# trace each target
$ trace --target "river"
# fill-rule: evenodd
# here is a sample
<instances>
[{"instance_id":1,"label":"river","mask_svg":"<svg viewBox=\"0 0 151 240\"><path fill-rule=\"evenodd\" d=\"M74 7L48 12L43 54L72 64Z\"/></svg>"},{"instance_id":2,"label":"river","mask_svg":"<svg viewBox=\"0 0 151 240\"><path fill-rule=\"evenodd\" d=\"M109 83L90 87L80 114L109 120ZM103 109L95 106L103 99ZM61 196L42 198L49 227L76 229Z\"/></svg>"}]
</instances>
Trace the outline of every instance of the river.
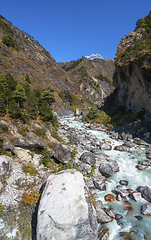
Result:
<instances>
[{"instance_id":1,"label":"river","mask_svg":"<svg viewBox=\"0 0 151 240\"><path fill-rule=\"evenodd\" d=\"M122 140L115 140L110 137L106 132L87 129L87 132L95 136L101 141L104 139L111 142L112 150L108 151L99 151L108 155L112 160L116 160L119 165L120 171L112 175L112 177L108 178L106 191L101 191L96 189L92 191L98 193L98 199L96 200L101 200L104 206L108 207L113 208L114 213L119 214L123 216L119 224L115 219L111 222L105 225L110 229L110 236L109 240L120 240L124 239L119 235L119 232L127 232L131 233L132 239L141 240L146 239L146 238L151 240L151 216L145 216L141 214L141 206L148 202L143 198L138 202L135 201L129 198L129 196L127 200L131 203L133 209L129 214L127 210L124 210L124 206L123 201L117 201L109 203L104 200L104 196L108 194L108 193L113 194L116 196L114 192L115 187L119 186L123 189L132 189L134 192L138 186L147 186L151 188L151 166L146 169L141 171L136 168L138 161L148 160L145 155L146 150L145 146L141 145L136 148L131 148L131 152L124 152L113 150L116 145L124 144ZM83 129L84 126L82 122L76 121L72 118L65 118L61 119L61 123L70 126L68 127ZM128 181L128 186L123 186L119 184L119 180L124 180ZM141 216L143 219L139 220L134 216ZM141 155L138 155L138 151L142 151Z\"/></svg>"}]
</instances>

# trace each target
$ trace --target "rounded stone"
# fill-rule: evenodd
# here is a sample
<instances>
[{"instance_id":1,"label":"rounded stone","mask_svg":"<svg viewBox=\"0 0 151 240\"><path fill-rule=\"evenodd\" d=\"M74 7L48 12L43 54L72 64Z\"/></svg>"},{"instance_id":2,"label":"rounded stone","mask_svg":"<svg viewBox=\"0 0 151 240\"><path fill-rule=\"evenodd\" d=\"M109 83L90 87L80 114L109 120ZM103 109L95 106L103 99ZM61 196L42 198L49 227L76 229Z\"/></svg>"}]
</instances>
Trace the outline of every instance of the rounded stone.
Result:
<instances>
[{"instance_id":1,"label":"rounded stone","mask_svg":"<svg viewBox=\"0 0 151 240\"><path fill-rule=\"evenodd\" d=\"M104 197L107 202L112 202L116 201L116 200L113 194L108 194Z\"/></svg>"},{"instance_id":2,"label":"rounded stone","mask_svg":"<svg viewBox=\"0 0 151 240\"><path fill-rule=\"evenodd\" d=\"M128 181L124 180L120 180L119 184L120 183L122 185L128 186L126 185L128 185Z\"/></svg>"}]
</instances>

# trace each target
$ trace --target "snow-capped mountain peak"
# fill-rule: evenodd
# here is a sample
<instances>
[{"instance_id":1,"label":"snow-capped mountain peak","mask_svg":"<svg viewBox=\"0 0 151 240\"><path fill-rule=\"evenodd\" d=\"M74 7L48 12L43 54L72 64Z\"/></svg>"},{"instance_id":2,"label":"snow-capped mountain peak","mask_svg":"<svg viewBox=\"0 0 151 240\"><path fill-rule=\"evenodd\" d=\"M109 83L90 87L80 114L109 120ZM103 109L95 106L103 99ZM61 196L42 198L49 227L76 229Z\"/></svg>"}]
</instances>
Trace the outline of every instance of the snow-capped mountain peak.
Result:
<instances>
[{"instance_id":1,"label":"snow-capped mountain peak","mask_svg":"<svg viewBox=\"0 0 151 240\"><path fill-rule=\"evenodd\" d=\"M101 59L105 59L99 54L92 54L89 56L85 56L88 60Z\"/></svg>"}]
</instances>

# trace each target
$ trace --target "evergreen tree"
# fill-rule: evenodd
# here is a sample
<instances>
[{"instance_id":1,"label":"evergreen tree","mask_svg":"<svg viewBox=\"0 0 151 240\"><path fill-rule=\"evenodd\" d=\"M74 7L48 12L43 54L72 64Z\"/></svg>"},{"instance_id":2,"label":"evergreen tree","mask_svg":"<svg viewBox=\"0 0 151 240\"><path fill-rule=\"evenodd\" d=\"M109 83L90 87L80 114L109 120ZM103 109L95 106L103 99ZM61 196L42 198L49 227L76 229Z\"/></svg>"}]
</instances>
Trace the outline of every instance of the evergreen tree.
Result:
<instances>
[{"instance_id":1,"label":"evergreen tree","mask_svg":"<svg viewBox=\"0 0 151 240\"><path fill-rule=\"evenodd\" d=\"M26 73L25 78L28 83L32 82L31 81L28 73Z\"/></svg>"},{"instance_id":2,"label":"evergreen tree","mask_svg":"<svg viewBox=\"0 0 151 240\"><path fill-rule=\"evenodd\" d=\"M13 97L16 101L18 104L18 106L21 106L24 101L26 101L26 97L24 88L22 84L20 83L18 83L16 87L16 90L14 92Z\"/></svg>"},{"instance_id":3,"label":"evergreen tree","mask_svg":"<svg viewBox=\"0 0 151 240\"><path fill-rule=\"evenodd\" d=\"M35 98L31 95L27 100L27 106L28 104L27 110L30 115L31 118L35 119L37 117L38 113L38 108L37 99Z\"/></svg>"},{"instance_id":4,"label":"evergreen tree","mask_svg":"<svg viewBox=\"0 0 151 240\"><path fill-rule=\"evenodd\" d=\"M52 120L53 116L53 113L50 107L46 101L44 101L41 106L40 108L40 112L39 110L41 116L43 116L43 120L45 121L49 121Z\"/></svg>"},{"instance_id":5,"label":"evergreen tree","mask_svg":"<svg viewBox=\"0 0 151 240\"><path fill-rule=\"evenodd\" d=\"M20 118L22 116L20 107L18 105L14 99L9 105L8 107L10 115L12 118Z\"/></svg>"},{"instance_id":6,"label":"evergreen tree","mask_svg":"<svg viewBox=\"0 0 151 240\"><path fill-rule=\"evenodd\" d=\"M46 101L50 106L52 102L55 102L55 98L54 89L52 85L50 83L49 86L43 91L42 96L42 101Z\"/></svg>"},{"instance_id":7,"label":"evergreen tree","mask_svg":"<svg viewBox=\"0 0 151 240\"><path fill-rule=\"evenodd\" d=\"M14 79L10 73L6 75L6 78L8 86L10 91L14 91L16 89L17 83Z\"/></svg>"},{"instance_id":8,"label":"evergreen tree","mask_svg":"<svg viewBox=\"0 0 151 240\"><path fill-rule=\"evenodd\" d=\"M3 98L1 96L0 98L0 116L3 115L5 115L6 111L6 105Z\"/></svg>"},{"instance_id":9,"label":"evergreen tree","mask_svg":"<svg viewBox=\"0 0 151 240\"><path fill-rule=\"evenodd\" d=\"M11 101L11 93L8 86L6 77L2 74L0 74L0 93L3 94L3 100L6 102L7 106L10 99Z\"/></svg>"},{"instance_id":10,"label":"evergreen tree","mask_svg":"<svg viewBox=\"0 0 151 240\"><path fill-rule=\"evenodd\" d=\"M25 90L26 97L28 97L32 94L31 93L30 87L28 82L26 82L24 86L24 90Z\"/></svg>"}]
</instances>

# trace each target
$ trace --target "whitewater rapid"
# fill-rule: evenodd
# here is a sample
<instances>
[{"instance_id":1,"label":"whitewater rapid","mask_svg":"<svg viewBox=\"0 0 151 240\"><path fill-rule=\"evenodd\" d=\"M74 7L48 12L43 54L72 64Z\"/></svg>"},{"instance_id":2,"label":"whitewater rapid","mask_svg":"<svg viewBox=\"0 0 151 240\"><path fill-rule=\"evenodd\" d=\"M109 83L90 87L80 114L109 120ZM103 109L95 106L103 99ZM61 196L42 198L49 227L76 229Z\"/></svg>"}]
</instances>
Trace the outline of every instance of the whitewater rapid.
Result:
<instances>
[{"instance_id":1,"label":"whitewater rapid","mask_svg":"<svg viewBox=\"0 0 151 240\"><path fill-rule=\"evenodd\" d=\"M131 232L132 237L137 240L149 239L151 240L151 216L145 216L141 214L141 206L146 203L149 203L143 198L138 202L133 201L129 197L127 200L131 203L133 210L129 216L124 209L123 201L117 201L109 203L104 200L104 196L108 194L115 194L114 189L119 185L123 189L130 189L134 191L136 190L138 186L147 186L151 188L151 167L145 170L138 170L136 167L139 161L148 160L145 155L146 151L145 146L142 145L136 148L135 147L130 149L130 152L122 152L115 150L113 150L115 146L123 144L122 140L117 141L111 138L106 132L87 129L87 133L90 133L95 136L101 141L104 139L111 142L112 150L108 151L99 151L106 154L113 160L117 161L120 171L116 173L114 173L112 177L108 178L107 181L106 191L101 191L96 189L92 192L95 192L99 195L97 200L101 200L104 206L108 207L113 208L114 213L123 215L120 225L114 220L106 225L110 230L110 236L109 240L119 240L123 239L119 234L119 232ZM70 126L68 127L83 129L84 126L82 122L76 121L72 118L61 119L61 123ZM120 185L119 182L120 180L124 180L128 181L128 185L124 186ZM143 220L137 220L136 216L141 216ZM138 155L138 151L142 151L141 155Z\"/></svg>"}]
</instances>

